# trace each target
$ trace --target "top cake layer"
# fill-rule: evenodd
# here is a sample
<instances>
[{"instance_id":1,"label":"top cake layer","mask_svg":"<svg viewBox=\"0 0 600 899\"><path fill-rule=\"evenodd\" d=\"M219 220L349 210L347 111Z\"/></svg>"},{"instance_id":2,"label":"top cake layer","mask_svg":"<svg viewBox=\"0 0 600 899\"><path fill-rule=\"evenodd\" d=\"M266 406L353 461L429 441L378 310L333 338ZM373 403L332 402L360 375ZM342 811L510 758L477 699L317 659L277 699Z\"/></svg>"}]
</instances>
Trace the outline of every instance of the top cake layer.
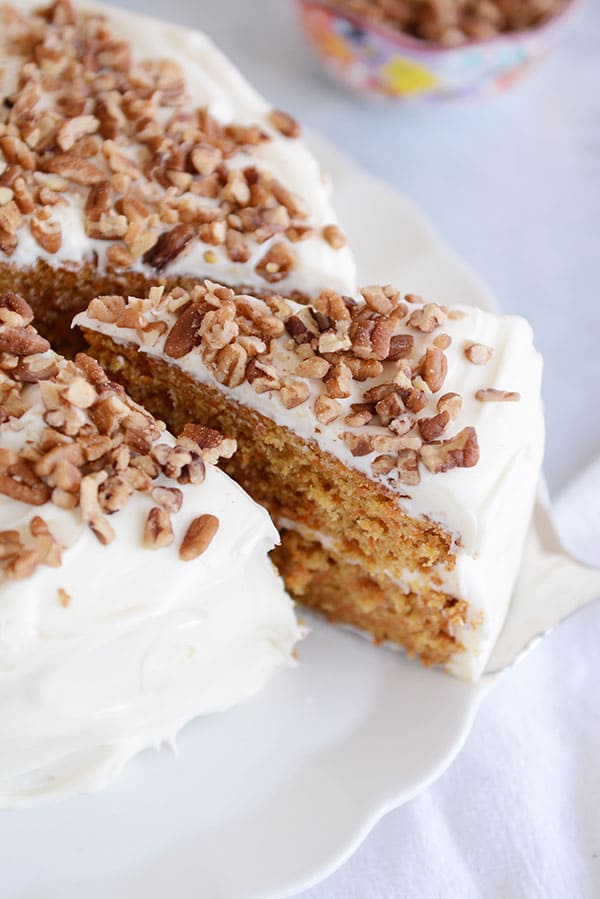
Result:
<instances>
[{"instance_id":1,"label":"top cake layer","mask_svg":"<svg viewBox=\"0 0 600 899\"><path fill-rule=\"evenodd\" d=\"M529 454L538 461L544 440L540 396L541 360L533 347L531 327L520 317L494 315L472 307L443 307L389 287L365 287L359 301L326 290L309 307L274 296L262 301L208 281L189 293L178 288L168 293L154 287L147 298L99 297L75 321L78 325L111 335L115 340L139 344L142 351L168 359L201 382L217 384L227 394L295 432L396 493L410 514L430 516L460 537L462 547L469 553L478 552L500 472L505 475L519 456Z\"/></svg>"},{"instance_id":2,"label":"top cake layer","mask_svg":"<svg viewBox=\"0 0 600 899\"><path fill-rule=\"evenodd\" d=\"M0 46L0 183L0 260L23 268L43 260L55 266L96 260L100 269L131 270L150 276L206 276L261 292L274 288L311 297L325 283L344 293L354 289L354 264L337 223L316 161L300 140L298 124L287 114L271 109L205 35L101 6L73 8L64 0L34 14L27 2L4 6Z\"/></svg>"}]
</instances>

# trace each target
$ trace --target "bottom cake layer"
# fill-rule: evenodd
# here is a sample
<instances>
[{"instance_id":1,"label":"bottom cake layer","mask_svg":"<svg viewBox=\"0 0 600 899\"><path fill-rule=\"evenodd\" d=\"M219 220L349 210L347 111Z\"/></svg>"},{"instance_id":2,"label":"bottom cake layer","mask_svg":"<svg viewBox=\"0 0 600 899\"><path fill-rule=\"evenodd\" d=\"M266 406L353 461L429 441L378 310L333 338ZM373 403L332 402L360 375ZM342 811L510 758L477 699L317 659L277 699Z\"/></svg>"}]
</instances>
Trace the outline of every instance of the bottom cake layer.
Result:
<instances>
[{"instance_id":1,"label":"bottom cake layer","mask_svg":"<svg viewBox=\"0 0 600 899\"><path fill-rule=\"evenodd\" d=\"M280 530L281 544L270 553L292 596L304 605L324 615L329 621L347 624L370 634L376 643L391 642L402 646L411 657L418 656L424 665L443 665L464 648L454 634L464 626L469 609L466 602L436 589L423 578L422 588L408 592L400 585L384 575L372 576L359 565L335 554L318 542L310 540L294 531Z\"/></svg>"}]
</instances>

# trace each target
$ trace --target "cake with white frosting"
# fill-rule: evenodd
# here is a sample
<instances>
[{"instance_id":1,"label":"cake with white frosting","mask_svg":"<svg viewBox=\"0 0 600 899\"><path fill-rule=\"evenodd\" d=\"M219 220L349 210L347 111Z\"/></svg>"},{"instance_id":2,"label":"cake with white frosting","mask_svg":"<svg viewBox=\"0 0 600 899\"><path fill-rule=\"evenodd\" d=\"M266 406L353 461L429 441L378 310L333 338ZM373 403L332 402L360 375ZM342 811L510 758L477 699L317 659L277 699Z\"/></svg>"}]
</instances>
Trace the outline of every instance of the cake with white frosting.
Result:
<instances>
[{"instance_id":1,"label":"cake with white frosting","mask_svg":"<svg viewBox=\"0 0 600 899\"><path fill-rule=\"evenodd\" d=\"M57 347L68 343L71 316L99 293L143 294L152 283L189 284L190 279L206 277L261 294L276 289L302 299L315 296L325 283L346 294L354 289L354 263L330 203L329 193L316 161L299 138L299 125L286 113L270 108L204 34L99 5L72 7L68 0L59 0L42 9L26 0L0 6L0 289L25 293L34 309L38 326Z\"/></svg>"},{"instance_id":2,"label":"cake with white frosting","mask_svg":"<svg viewBox=\"0 0 600 899\"><path fill-rule=\"evenodd\" d=\"M330 618L369 633L376 641L397 643L427 664L442 665L462 678L475 679L482 673L506 615L531 514L543 450L543 421L540 395L541 359L534 349L530 326L520 317L494 315L471 307L447 308L411 295L403 297L393 287L367 287L355 299L325 290L308 306L277 296L258 298L209 281L191 290L154 288L147 297L99 296L74 322L83 330L92 354L143 403L177 430L190 418L234 435L239 451L222 466L270 512L283 538L273 556L292 596Z\"/></svg>"},{"instance_id":3,"label":"cake with white frosting","mask_svg":"<svg viewBox=\"0 0 600 899\"><path fill-rule=\"evenodd\" d=\"M193 426L175 440L89 357L80 353L72 363L57 355L30 325L32 311L20 296L0 294L0 808L98 788L110 782L134 754L172 740L189 719L226 709L257 692L276 669L292 663L292 649L300 635L290 602L267 554L279 538L266 513L212 463L234 451L236 442L211 429Z\"/></svg>"}]
</instances>

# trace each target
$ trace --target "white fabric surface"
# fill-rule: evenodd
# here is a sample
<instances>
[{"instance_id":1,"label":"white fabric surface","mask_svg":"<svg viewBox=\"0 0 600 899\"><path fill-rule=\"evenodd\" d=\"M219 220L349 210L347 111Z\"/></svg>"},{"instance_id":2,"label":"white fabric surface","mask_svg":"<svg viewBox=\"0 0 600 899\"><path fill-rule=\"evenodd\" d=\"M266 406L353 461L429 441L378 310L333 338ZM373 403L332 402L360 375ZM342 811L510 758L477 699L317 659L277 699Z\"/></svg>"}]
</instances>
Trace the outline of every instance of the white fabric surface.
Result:
<instances>
[{"instance_id":1,"label":"white fabric surface","mask_svg":"<svg viewBox=\"0 0 600 899\"><path fill-rule=\"evenodd\" d=\"M599 248L600 163L600 3L591 0L546 63L517 88L494 101L405 109L361 103L326 82L312 63L295 26L292 0L171 0L168 9L158 0L120 0L121 5L208 30L263 93L335 142L361 164L415 199L453 247L482 274L506 311L520 311L531 320L546 361L545 389L548 435L545 472L554 495L600 452L600 353ZM326 882L304 893L302 899L592 899L600 897L600 603L585 608L553 633L516 668L503 677L484 704L465 749L440 781L406 806L385 816L353 858ZM600 462L585 480L573 481L556 505L572 549L600 565L600 533L592 528L600 513Z\"/></svg>"}]
</instances>

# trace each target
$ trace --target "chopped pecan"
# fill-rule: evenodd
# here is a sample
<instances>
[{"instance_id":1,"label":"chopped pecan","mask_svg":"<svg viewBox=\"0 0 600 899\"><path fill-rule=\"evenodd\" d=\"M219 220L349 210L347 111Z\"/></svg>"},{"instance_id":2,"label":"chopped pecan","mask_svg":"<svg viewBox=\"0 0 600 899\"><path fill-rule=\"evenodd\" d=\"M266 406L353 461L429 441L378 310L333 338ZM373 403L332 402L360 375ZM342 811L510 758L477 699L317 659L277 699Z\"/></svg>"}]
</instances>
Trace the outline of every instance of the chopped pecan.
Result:
<instances>
[{"instance_id":1,"label":"chopped pecan","mask_svg":"<svg viewBox=\"0 0 600 899\"><path fill-rule=\"evenodd\" d=\"M393 335L390 340L390 346L387 358L390 361L397 361L405 358L411 355L414 345L414 336L407 334L403 334L399 335Z\"/></svg>"},{"instance_id":2,"label":"chopped pecan","mask_svg":"<svg viewBox=\"0 0 600 899\"><path fill-rule=\"evenodd\" d=\"M58 130L56 140L60 149L66 152L72 149L77 141L85 135L92 134L97 131L100 123L98 119L92 115L79 115L72 118L65 120Z\"/></svg>"},{"instance_id":3,"label":"chopped pecan","mask_svg":"<svg viewBox=\"0 0 600 899\"><path fill-rule=\"evenodd\" d=\"M0 293L0 322L13 327L24 327L31 323L33 319L33 312L30 306L20 295L10 292Z\"/></svg>"},{"instance_id":4,"label":"chopped pecan","mask_svg":"<svg viewBox=\"0 0 600 899\"><path fill-rule=\"evenodd\" d=\"M308 384L303 381L289 379L283 383L279 395L283 405L286 409L290 409L302 404L310 397L310 388Z\"/></svg>"},{"instance_id":5,"label":"chopped pecan","mask_svg":"<svg viewBox=\"0 0 600 899\"><path fill-rule=\"evenodd\" d=\"M146 519L144 526L142 541L144 547L150 549L158 549L163 548L172 544L174 540L174 535L169 514L167 510L158 506L151 508Z\"/></svg>"},{"instance_id":6,"label":"chopped pecan","mask_svg":"<svg viewBox=\"0 0 600 899\"><path fill-rule=\"evenodd\" d=\"M34 330L27 328L18 328L4 327L0 329L0 352L10 353L15 356L27 356L46 352L50 347L49 341L37 334Z\"/></svg>"},{"instance_id":7,"label":"chopped pecan","mask_svg":"<svg viewBox=\"0 0 600 899\"><path fill-rule=\"evenodd\" d=\"M23 461L18 461L0 473L0 493L11 498L28 504L37 506L42 505L49 500L51 492L48 486L39 478L35 474L28 464Z\"/></svg>"},{"instance_id":8,"label":"chopped pecan","mask_svg":"<svg viewBox=\"0 0 600 899\"><path fill-rule=\"evenodd\" d=\"M376 457L371 464L371 468L374 475L388 475L396 466L396 457L389 455L381 455Z\"/></svg>"},{"instance_id":9,"label":"chopped pecan","mask_svg":"<svg viewBox=\"0 0 600 899\"><path fill-rule=\"evenodd\" d=\"M339 227L335 224L325 225L322 231L323 239L334 249L340 249L346 245L346 240L345 236Z\"/></svg>"},{"instance_id":10,"label":"chopped pecan","mask_svg":"<svg viewBox=\"0 0 600 899\"><path fill-rule=\"evenodd\" d=\"M328 424L334 421L341 415L343 410L341 405L335 400L325 395L321 395L316 399L314 408L317 419L324 424Z\"/></svg>"},{"instance_id":11,"label":"chopped pecan","mask_svg":"<svg viewBox=\"0 0 600 899\"><path fill-rule=\"evenodd\" d=\"M494 388L484 388L477 391L475 395L477 400L484 402L515 402L520 401L521 397L520 392L502 390Z\"/></svg>"},{"instance_id":12,"label":"chopped pecan","mask_svg":"<svg viewBox=\"0 0 600 899\"><path fill-rule=\"evenodd\" d=\"M300 134L300 127L298 123L292 116L285 112L278 109L272 109L268 114L268 118L270 123L275 129L288 138L297 138Z\"/></svg>"},{"instance_id":13,"label":"chopped pecan","mask_svg":"<svg viewBox=\"0 0 600 899\"><path fill-rule=\"evenodd\" d=\"M187 355L200 342L199 331L205 312L192 302L181 314L171 329L166 339L164 346L165 355L177 359Z\"/></svg>"},{"instance_id":14,"label":"chopped pecan","mask_svg":"<svg viewBox=\"0 0 600 899\"><path fill-rule=\"evenodd\" d=\"M432 346L427 349L420 365L420 374L433 394L438 392L442 387L447 374L448 365L446 356L440 348L436 346Z\"/></svg>"},{"instance_id":15,"label":"chopped pecan","mask_svg":"<svg viewBox=\"0 0 600 899\"><path fill-rule=\"evenodd\" d=\"M176 225L170 230L161 234L156 242L142 257L144 262L157 270L161 270L180 255L196 234L195 228L191 224L181 223Z\"/></svg>"},{"instance_id":16,"label":"chopped pecan","mask_svg":"<svg viewBox=\"0 0 600 899\"><path fill-rule=\"evenodd\" d=\"M476 432L473 427L466 427L452 438L438 443L425 444L420 451L420 458L431 473L445 472L453 468L471 467L476 465L479 460L479 447Z\"/></svg>"},{"instance_id":17,"label":"chopped pecan","mask_svg":"<svg viewBox=\"0 0 600 899\"><path fill-rule=\"evenodd\" d=\"M277 243L272 245L255 267L255 272L270 283L275 283L287 277L290 273L295 263L295 256L291 249L284 243Z\"/></svg>"},{"instance_id":18,"label":"chopped pecan","mask_svg":"<svg viewBox=\"0 0 600 899\"><path fill-rule=\"evenodd\" d=\"M247 353L243 347L237 343L233 343L224 347L217 352L214 368L215 376L219 382L224 384L229 387L236 387L244 382L246 375L246 367L248 359Z\"/></svg>"},{"instance_id":19,"label":"chopped pecan","mask_svg":"<svg viewBox=\"0 0 600 899\"><path fill-rule=\"evenodd\" d=\"M485 365L490 361L493 355L493 348L479 343L470 343L465 346L464 353L467 359L472 363L478 365Z\"/></svg>"},{"instance_id":20,"label":"chopped pecan","mask_svg":"<svg viewBox=\"0 0 600 899\"><path fill-rule=\"evenodd\" d=\"M445 322L447 318L447 311L443 308L436 304L426 304L421 308L413 311L408 321L409 325L425 333L430 333Z\"/></svg>"},{"instance_id":21,"label":"chopped pecan","mask_svg":"<svg viewBox=\"0 0 600 899\"><path fill-rule=\"evenodd\" d=\"M419 464L419 456L417 451L412 449L403 449L398 453L397 460L398 479L401 483L413 486L418 485L420 481Z\"/></svg>"},{"instance_id":22,"label":"chopped pecan","mask_svg":"<svg viewBox=\"0 0 600 899\"><path fill-rule=\"evenodd\" d=\"M432 417L419 419L417 422L420 434L425 442L430 442L440 437L447 427L451 419L449 411L443 411Z\"/></svg>"},{"instance_id":23,"label":"chopped pecan","mask_svg":"<svg viewBox=\"0 0 600 899\"><path fill-rule=\"evenodd\" d=\"M361 293L368 307L384 316L389 314L393 308L393 304L386 294L383 287L374 285L361 288Z\"/></svg>"},{"instance_id":24,"label":"chopped pecan","mask_svg":"<svg viewBox=\"0 0 600 899\"><path fill-rule=\"evenodd\" d=\"M456 419L460 413L462 406L462 399L460 395L456 393L446 393L440 397L437 403L437 411L442 412L447 411L452 419Z\"/></svg>"},{"instance_id":25,"label":"chopped pecan","mask_svg":"<svg viewBox=\"0 0 600 899\"><path fill-rule=\"evenodd\" d=\"M151 495L152 499L163 509L170 513L176 513L181 509L183 501L183 493L179 488L175 488L162 486L156 486L152 488Z\"/></svg>"},{"instance_id":26,"label":"chopped pecan","mask_svg":"<svg viewBox=\"0 0 600 899\"><path fill-rule=\"evenodd\" d=\"M225 437L217 430L196 424L188 423L185 426L180 437L185 437L196 443L202 452L203 457L208 464L212 464L220 458L230 458L236 450L237 446L235 439Z\"/></svg>"},{"instance_id":27,"label":"chopped pecan","mask_svg":"<svg viewBox=\"0 0 600 899\"><path fill-rule=\"evenodd\" d=\"M342 432L341 437L353 456L358 457L371 454L374 450L372 439L369 435L362 433L356 434L352 432Z\"/></svg>"},{"instance_id":28,"label":"chopped pecan","mask_svg":"<svg viewBox=\"0 0 600 899\"><path fill-rule=\"evenodd\" d=\"M325 389L328 396L333 399L351 397L351 387L352 377L349 368L342 362L337 362L331 366L324 380Z\"/></svg>"},{"instance_id":29,"label":"chopped pecan","mask_svg":"<svg viewBox=\"0 0 600 899\"><path fill-rule=\"evenodd\" d=\"M66 153L50 156L42 160L42 167L44 171L56 174L70 181L86 186L97 184L105 180L105 173L97 166L80 157Z\"/></svg>"},{"instance_id":30,"label":"chopped pecan","mask_svg":"<svg viewBox=\"0 0 600 899\"><path fill-rule=\"evenodd\" d=\"M216 534L219 527L219 520L215 515L205 514L194 519L189 526L185 534L179 550L179 556L184 561L189 561L198 557L206 551Z\"/></svg>"}]
</instances>

